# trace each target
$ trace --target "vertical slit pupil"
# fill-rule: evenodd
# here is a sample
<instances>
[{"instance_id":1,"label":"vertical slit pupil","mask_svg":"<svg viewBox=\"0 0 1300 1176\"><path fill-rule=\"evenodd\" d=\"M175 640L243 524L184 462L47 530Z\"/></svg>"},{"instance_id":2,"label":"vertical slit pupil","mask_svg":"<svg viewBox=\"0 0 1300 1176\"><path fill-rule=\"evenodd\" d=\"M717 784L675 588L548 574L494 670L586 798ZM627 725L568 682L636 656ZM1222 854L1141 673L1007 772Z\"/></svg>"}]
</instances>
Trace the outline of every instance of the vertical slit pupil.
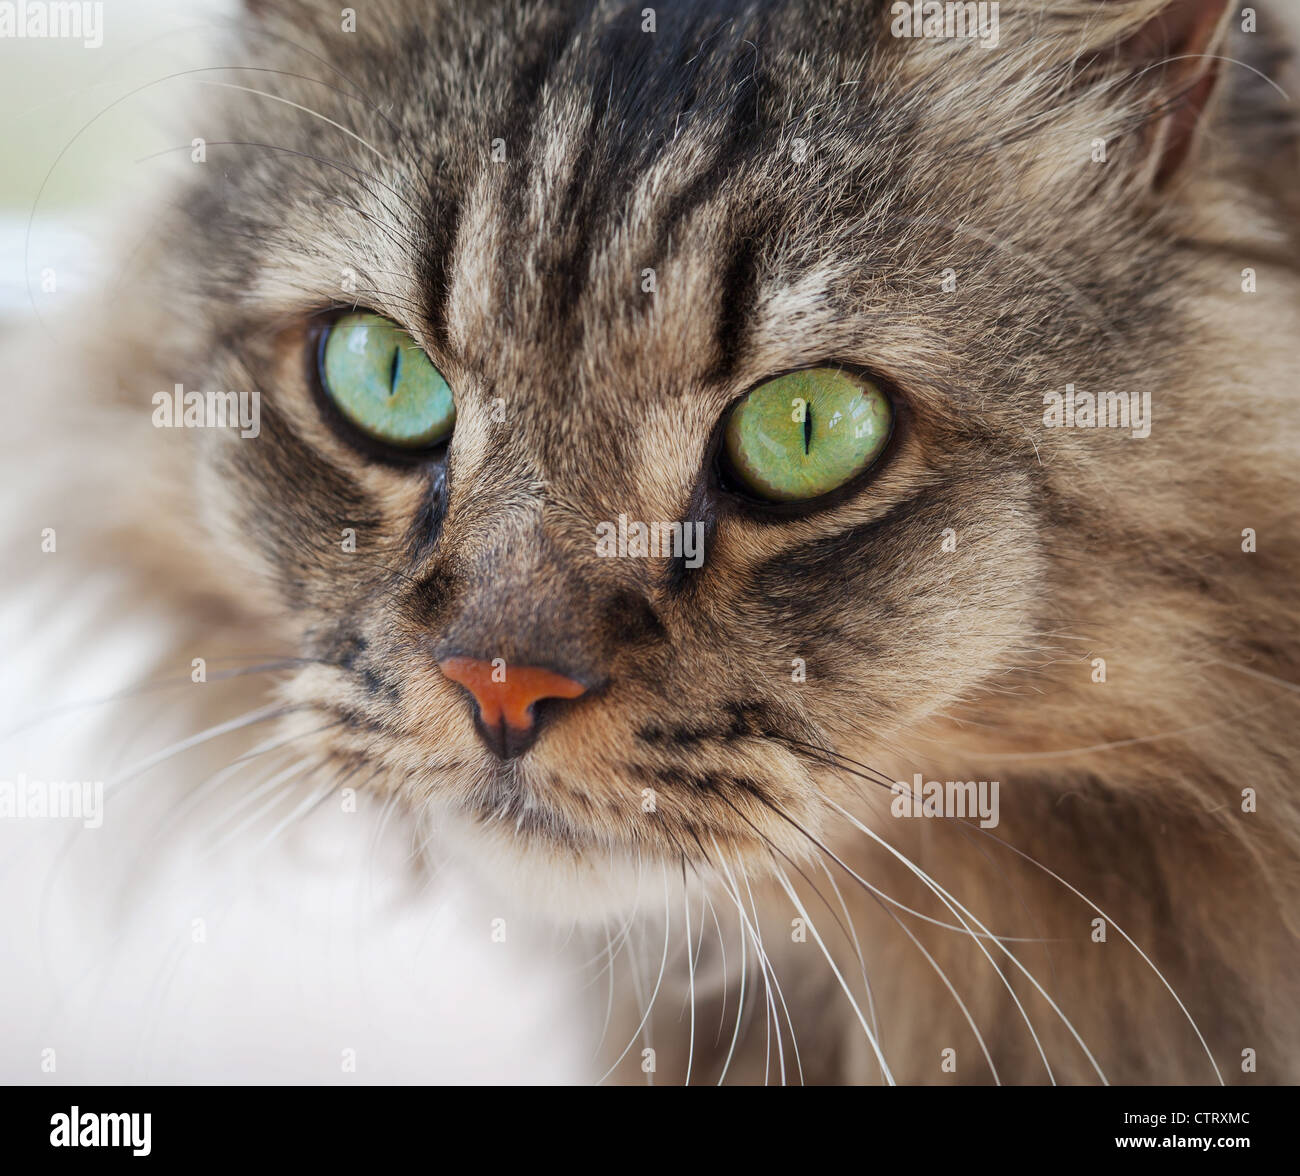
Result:
<instances>
[{"instance_id":1,"label":"vertical slit pupil","mask_svg":"<svg viewBox=\"0 0 1300 1176\"><path fill-rule=\"evenodd\" d=\"M811 404L806 404L805 409L803 426L805 455L809 453L812 430L812 408Z\"/></svg>"},{"instance_id":2,"label":"vertical slit pupil","mask_svg":"<svg viewBox=\"0 0 1300 1176\"><path fill-rule=\"evenodd\" d=\"M400 374L402 348L398 346L394 350L390 368L389 380L390 384L389 395L395 395L396 387Z\"/></svg>"}]
</instances>

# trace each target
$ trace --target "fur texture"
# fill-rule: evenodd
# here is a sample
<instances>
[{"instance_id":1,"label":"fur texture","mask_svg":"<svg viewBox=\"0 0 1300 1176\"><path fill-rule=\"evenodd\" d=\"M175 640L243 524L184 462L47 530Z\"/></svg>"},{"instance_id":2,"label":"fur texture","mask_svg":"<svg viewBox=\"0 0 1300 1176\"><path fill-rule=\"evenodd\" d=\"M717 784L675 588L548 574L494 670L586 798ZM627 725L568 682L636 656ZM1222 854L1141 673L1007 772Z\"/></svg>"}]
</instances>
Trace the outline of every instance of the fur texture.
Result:
<instances>
[{"instance_id":1,"label":"fur texture","mask_svg":"<svg viewBox=\"0 0 1300 1176\"><path fill-rule=\"evenodd\" d=\"M124 563L159 608L231 623L301 659L275 691L323 764L447 830L452 852L546 920L629 927L608 953L618 997L609 1064L636 1081L652 1048L655 1080L1001 1082L1296 1081L1300 798L1295 791L1298 429L1297 118L1285 41L1263 4L1256 34L1204 0L1002 3L1000 45L891 37L888 4L823 0L660 5L649 33L639 4L371 4L342 32L335 6L273 0L253 7L223 97L200 112L208 159L178 180L117 304L87 309L78 343L42 363L22 515L50 520L88 559ZM725 409L771 375L831 361L872 371L896 399L899 427L877 475L824 510L772 515L718 486L713 459ZM312 391L310 327L318 312L355 304L386 314L412 332L455 388L459 420L446 460L413 467L374 461L329 426ZM466 697L435 665L451 651L593 676L603 687L557 714L527 757L502 766L476 738ZM151 396L174 386L261 391L261 435L150 428ZM889 781L999 780L999 827L891 817ZM616 518L705 521L705 565L596 557L595 525ZM1152 433L1043 427L1044 394L1070 385L1093 392L1151 392Z\"/></svg>"}]
</instances>

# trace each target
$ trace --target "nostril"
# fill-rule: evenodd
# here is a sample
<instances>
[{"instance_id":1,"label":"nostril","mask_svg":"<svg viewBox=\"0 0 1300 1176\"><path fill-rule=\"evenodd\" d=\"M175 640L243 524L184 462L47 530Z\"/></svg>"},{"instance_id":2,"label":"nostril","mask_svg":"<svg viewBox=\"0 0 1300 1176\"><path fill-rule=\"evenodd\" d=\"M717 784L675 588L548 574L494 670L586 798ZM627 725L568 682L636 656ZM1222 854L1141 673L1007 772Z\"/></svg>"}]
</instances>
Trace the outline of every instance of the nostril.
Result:
<instances>
[{"instance_id":1,"label":"nostril","mask_svg":"<svg viewBox=\"0 0 1300 1176\"><path fill-rule=\"evenodd\" d=\"M572 700L586 693L588 687L571 677L543 667L510 665L502 659L489 660L454 655L443 659L437 664L444 675L464 688L475 701L477 727L486 744L499 758L508 759L522 754L535 741L537 724L536 705L545 700Z\"/></svg>"}]
</instances>

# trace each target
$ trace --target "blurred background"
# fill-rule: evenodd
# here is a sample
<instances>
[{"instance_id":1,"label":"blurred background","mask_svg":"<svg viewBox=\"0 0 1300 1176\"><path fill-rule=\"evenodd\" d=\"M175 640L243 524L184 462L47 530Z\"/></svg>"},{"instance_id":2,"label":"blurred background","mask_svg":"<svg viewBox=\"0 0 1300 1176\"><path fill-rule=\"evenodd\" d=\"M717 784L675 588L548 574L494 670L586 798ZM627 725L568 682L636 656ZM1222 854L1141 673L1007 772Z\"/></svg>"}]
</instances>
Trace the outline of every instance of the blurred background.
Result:
<instances>
[{"instance_id":1,"label":"blurred background","mask_svg":"<svg viewBox=\"0 0 1300 1176\"><path fill-rule=\"evenodd\" d=\"M61 295L85 290L102 258L97 247L105 222L154 176L156 183L169 159L157 154L186 140L170 124L169 113L191 105L203 81L220 75L184 72L220 63L219 38L230 32L239 6L221 0L103 0L101 45L93 49L77 38L0 38L0 314L11 315L49 300L52 292L42 290L41 274L53 267Z\"/></svg>"},{"instance_id":2,"label":"blurred background","mask_svg":"<svg viewBox=\"0 0 1300 1176\"><path fill-rule=\"evenodd\" d=\"M556 943L535 952L522 935L494 944L490 921L501 914L440 869L415 869L411 831L375 802L350 815L290 787L258 793L266 777L235 772L202 804L189 804L188 792L224 765L218 753L207 762L181 755L132 778L129 805L108 806L100 829L54 820L0 820L0 1082L105 1082L565 1082L585 1076L591 1049L571 1031L563 994L570 986ZM193 118L171 125L177 111L202 109L204 83L223 77L204 68L235 64L221 41L237 13L222 0L105 0L101 48L71 40L0 39L0 337L38 328L97 294L97 275L129 268L129 257L104 255L116 222L151 185L162 185L192 133ZM125 606L111 568L93 568L72 597L6 576L0 584L0 781L121 779L187 730L189 689L172 685L132 697L153 656L172 639L167 618ZM5 382L6 407L20 413L24 389ZM127 239L149 229L127 217ZM57 295L43 287L48 272L56 274Z\"/></svg>"}]
</instances>

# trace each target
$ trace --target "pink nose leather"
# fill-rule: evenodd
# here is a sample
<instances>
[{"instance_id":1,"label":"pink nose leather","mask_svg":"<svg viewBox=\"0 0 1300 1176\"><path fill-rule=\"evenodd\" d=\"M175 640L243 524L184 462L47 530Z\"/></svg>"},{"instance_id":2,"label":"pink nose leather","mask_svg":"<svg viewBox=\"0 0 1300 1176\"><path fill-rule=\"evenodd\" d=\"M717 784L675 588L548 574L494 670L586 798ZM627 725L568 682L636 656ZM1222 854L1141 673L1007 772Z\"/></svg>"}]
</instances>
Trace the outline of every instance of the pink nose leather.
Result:
<instances>
[{"instance_id":1,"label":"pink nose leather","mask_svg":"<svg viewBox=\"0 0 1300 1176\"><path fill-rule=\"evenodd\" d=\"M545 698L574 699L587 692L584 685L559 673L540 667L506 665L495 669L491 661L455 655L438 662L443 675L465 688L476 701L480 726L493 735L492 746L501 755L503 748L525 748L532 741L534 721L533 705Z\"/></svg>"}]
</instances>

